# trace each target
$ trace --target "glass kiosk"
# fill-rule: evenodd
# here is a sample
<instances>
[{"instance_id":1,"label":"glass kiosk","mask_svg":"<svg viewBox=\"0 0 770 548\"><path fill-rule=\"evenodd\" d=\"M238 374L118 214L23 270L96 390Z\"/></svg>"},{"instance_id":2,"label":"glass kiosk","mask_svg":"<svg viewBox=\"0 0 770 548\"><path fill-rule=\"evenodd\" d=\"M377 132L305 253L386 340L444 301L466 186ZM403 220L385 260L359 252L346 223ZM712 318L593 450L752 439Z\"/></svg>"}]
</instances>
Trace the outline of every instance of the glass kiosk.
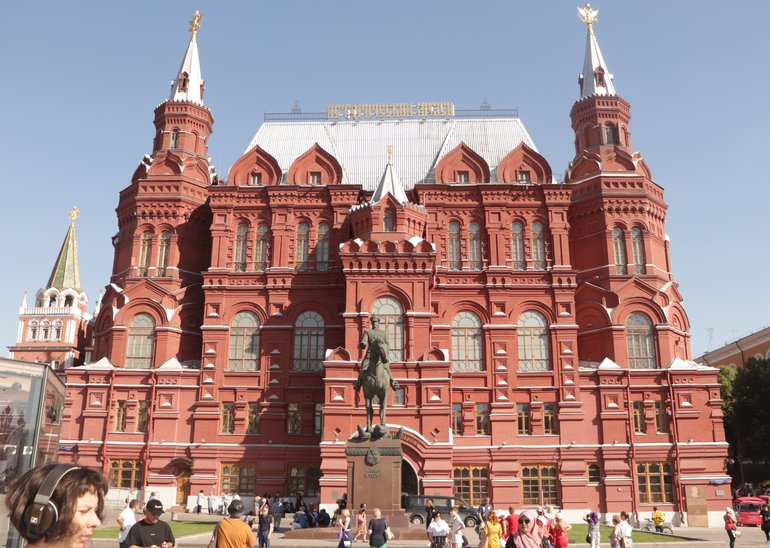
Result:
<instances>
[{"instance_id":1,"label":"glass kiosk","mask_svg":"<svg viewBox=\"0 0 770 548\"><path fill-rule=\"evenodd\" d=\"M65 384L48 364L36 363L0 358L0 525L0 546L11 548L19 547L21 540L14 528L10 526L5 500L9 485L17 478L32 467L56 461L57 457L65 393Z\"/></svg>"}]
</instances>

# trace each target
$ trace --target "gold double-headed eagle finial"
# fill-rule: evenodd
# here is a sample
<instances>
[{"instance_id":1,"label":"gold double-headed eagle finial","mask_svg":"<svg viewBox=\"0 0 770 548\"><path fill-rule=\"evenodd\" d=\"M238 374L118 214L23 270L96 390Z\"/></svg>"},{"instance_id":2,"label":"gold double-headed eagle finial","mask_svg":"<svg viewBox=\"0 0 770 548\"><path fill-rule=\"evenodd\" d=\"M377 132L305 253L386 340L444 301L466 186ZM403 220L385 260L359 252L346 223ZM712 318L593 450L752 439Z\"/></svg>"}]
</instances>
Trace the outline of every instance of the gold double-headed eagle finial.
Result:
<instances>
[{"instance_id":1,"label":"gold double-headed eagle finial","mask_svg":"<svg viewBox=\"0 0 770 548\"><path fill-rule=\"evenodd\" d=\"M590 32L592 25L598 21L598 10L592 9L589 3L586 3L584 7L578 7L579 18L587 25L589 32Z\"/></svg>"},{"instance_id":2,"label":"gold double-headed eagle finial","mask_svg":"<svg viewBox=\"0 0 770 548\"><path fill-rule=\"evenodd\" d=\"M197 31L201 25L202 15L198 9L194 13L193 17L190 21L189 31L195 38Z\"/></svg>"},{"instance_id":3,"label":"gold double-headed eagle finial","mask_svg":"<svg viewBox=\"0 0 770 548\"><path fill-rule=\"evenodd\" d=\"M78 217L80 213L78 206L74 206L73 209L68 212L68 214L71 220L71 222L74 222Z\"/></svg>"}]
</instances>

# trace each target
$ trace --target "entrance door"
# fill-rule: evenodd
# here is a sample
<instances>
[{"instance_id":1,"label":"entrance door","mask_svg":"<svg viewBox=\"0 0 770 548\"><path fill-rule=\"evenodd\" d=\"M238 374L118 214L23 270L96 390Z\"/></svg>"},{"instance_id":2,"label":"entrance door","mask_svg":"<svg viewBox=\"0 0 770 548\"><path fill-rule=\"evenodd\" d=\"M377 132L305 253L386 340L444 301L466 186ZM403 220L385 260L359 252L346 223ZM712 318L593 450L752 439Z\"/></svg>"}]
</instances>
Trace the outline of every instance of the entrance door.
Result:
<instances>
[{"instance_id":1,"label":"entrance door","mask_svg":"<svg viewBox=\"0 0 770 548\"><path fill-rule=\"evenodd\" d=\"M176 495L176 504L180 506L186 507L190 491L190 485L189 480L191 474L189 470L184 470L176 476L176 484L177 488Z\"/></svg>"},{"instance_id":2,"label":"entrance door","mask_svg":"<svg viewBox=\"0 0 770 548\"><path fill-rule=\"evenodd\" d=\"M401 493L404 493L412 495L418 495L418 483L417 476L414 470L406 461L402 461L401 486Z\"/></svg>"}]
</instances>

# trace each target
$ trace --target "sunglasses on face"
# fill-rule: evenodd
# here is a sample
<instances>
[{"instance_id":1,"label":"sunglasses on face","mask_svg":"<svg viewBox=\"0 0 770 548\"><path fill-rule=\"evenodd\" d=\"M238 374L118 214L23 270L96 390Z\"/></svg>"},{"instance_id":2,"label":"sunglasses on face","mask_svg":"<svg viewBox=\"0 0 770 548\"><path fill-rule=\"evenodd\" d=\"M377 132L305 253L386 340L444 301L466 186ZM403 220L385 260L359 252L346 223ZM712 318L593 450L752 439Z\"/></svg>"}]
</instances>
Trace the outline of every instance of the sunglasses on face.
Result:
<instances>
[{"instance_id":1,"label":"sunglasses on face","mask_svg":"<svg viewBox=\"0 0 770 548\"><path fill-rule=\"evenodd\" d=\"M519 519L518 522L520 524L529 524L530 522L530 520L526 519Z\"/></svg>"}]
</instances>

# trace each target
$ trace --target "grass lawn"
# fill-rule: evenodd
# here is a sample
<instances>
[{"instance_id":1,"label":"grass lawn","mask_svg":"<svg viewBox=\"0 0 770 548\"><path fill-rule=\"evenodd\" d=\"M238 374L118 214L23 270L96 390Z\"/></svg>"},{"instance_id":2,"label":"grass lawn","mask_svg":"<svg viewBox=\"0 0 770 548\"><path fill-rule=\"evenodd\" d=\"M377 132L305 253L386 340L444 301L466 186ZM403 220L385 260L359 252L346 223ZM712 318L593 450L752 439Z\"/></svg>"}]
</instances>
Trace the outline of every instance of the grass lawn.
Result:
<instances>
[{"instance_id":1,"label":"grass lawn","mask_svg":"<svg viewBox=\"0 0 770 548\"><path fill-rule=\"evenodd\" d=\"M638 543L667 542L686 542L686 539L681 538L669 535L641 532L634 529L633 536L633 542ZM570 544L586 544L585 541L588 529L588 524L584 523L574 524L568 535ZM606 526L601 526L601 532L600 537L602 543L609 543L609 536L612 531L612 527Z\"/></svg>"},{"instance_id":2,"label":"grass lawn","mask_svg":"<svg viewBox=\"0 0 770 548\"><path fill-rule=\"evenodd\" d=\"M174 535L177 538L201 533L212 532L217 523L190 522L182 521L168 521ZM95 530L93 538L112 538L117 539L119 530L117 526L114 527L100 527Z\"/></svg>"}]
</instances>

